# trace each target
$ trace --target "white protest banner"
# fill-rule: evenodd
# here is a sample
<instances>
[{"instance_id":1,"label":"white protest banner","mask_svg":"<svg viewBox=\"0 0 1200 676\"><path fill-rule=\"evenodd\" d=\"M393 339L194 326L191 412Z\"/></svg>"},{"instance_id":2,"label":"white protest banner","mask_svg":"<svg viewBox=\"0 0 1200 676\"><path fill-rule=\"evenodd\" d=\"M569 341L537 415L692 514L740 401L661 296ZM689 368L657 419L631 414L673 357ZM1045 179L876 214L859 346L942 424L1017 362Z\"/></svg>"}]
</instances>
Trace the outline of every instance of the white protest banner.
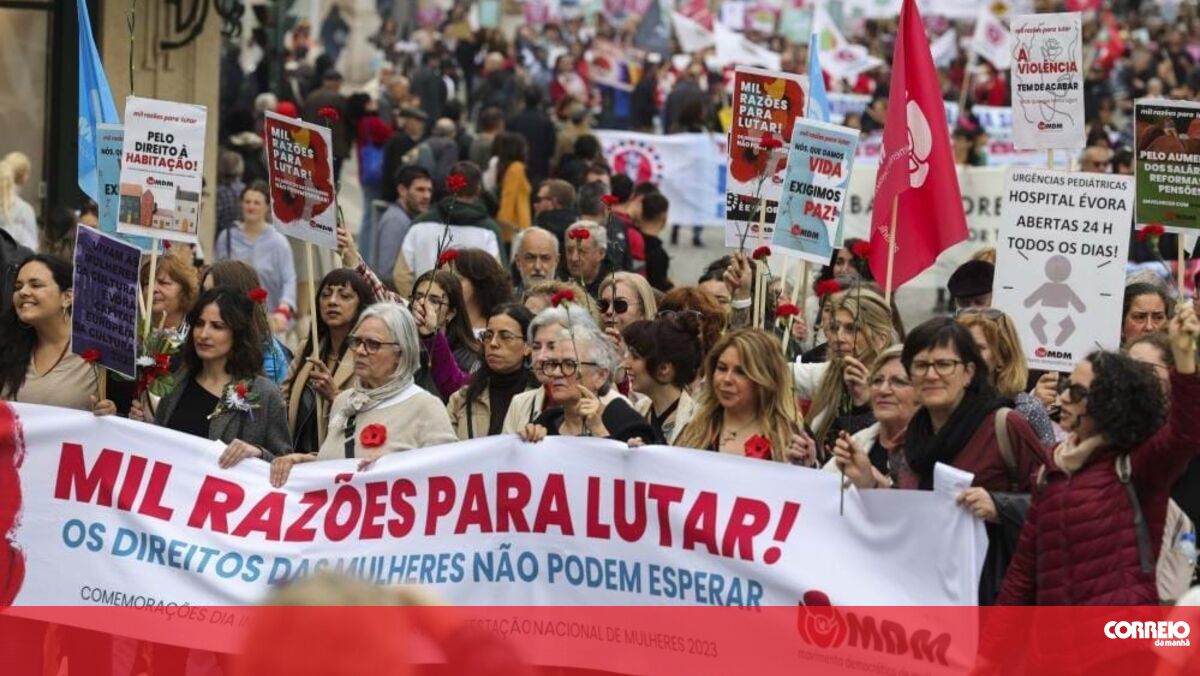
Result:
<instances>
[{"instance_id":1,"label":"white protest banner","mask_svg":"<svg viewBox=\"0 0 1200 676\"><path fill-rule=\"evenodd\" d=\"M1134 201L1134 177L1012 168L1006 179L1006 205L999 239L992 305L1012 316L1031 369L1069 371L1085 356L1096 349L1119 350L1125 269Z\"/></svg>"},{"instance_id":2,"label":"white protest banner","mask_svg":"<svg viewBox=\"0 0 1200 676\"><path fill-rule=\"evenodd\" d=\"M968 228L968 239L942 252L934 266L909 282L904 288L943 289L951 273L980 248L996 245L1004 198L1004 168L983 167L979 168L959 168L957 173L962 202L961 206L966 216ZM859 158L851 175L844 217L845 236L865 239L869 237L877 167L865 164Z\"/></svg>"},{"instance_id":3,"label":"white protest banner","mask_svg":"<svg viewBox=\"0 0 1200 676\"><path fill-rule=\"evenodd\" d=\"M327 127L284 116L267 111L264 133L274 226L284 234L329 249L336 249L336 197L333 173L333 162L331 132Z\"/></svg>"},{"instance_id":4,"label":"white protest banner","mask_svg":"<svg viewBox=\"0 0 1200 676\"><path fill-rule=\"evenodd\" d=\"M782 185L788 157L786 146L793 133L793 124L803 113L807 95L807 78L793 74L740 67L734 74L732 107L733 113L727 152L728 166L725 245L731 247L740 247L748 242L753 246L771 241L776 208L782 192Z\"/></svg>"},{"instance_id":5,"label":"white protest banner","mask_svg":"<svg viewBox=\"0 0 1200 676\"><path fill-rule=\"evenodd\" d=\"M980 10L972 40L972 49L990 62L999 70L1008 70L1011 64L1010 37L1009 32L1001 20L994 14L990 8L985 6Z\"/></svg>"},{"instance_id":6,"label":"white protest banner","mask_svg":"<svg viewBox=\"0 0 1200 676\"><path fill-rule=\"evenodd\" d=\"M802 259L825 265L836 249L844 243L843 214L859 134L857 130L803 118L796 120L789 148L788 166L772 244L780 249L793 252Z\"/></svg>"},{"instance_id":7,"label":"white protest banner","mask_svg":"<svg viewBox=\"0 0 1200 676\"><path fill-rule=\"evenodd\" d=\"M204 106L130 96L126 99L119 194L118 233L198 243L198 219L202 187L206 110Z\"/></svg>"},{"instance_id":8,"label":"white protest banner","mask_svg":"<svg viewBox=\"0 0 1200 676\"><path fill-rule=\"evenodd\" d=\"M670 222L690 225L724 225L724 214L720 208L725 198L723 187L725 167L717 150L716 135L698 133L661 135L597 129L594 133L601 142L605 159L614 172L628 175L635 183L650 182L655 184L670 203Z\"/></svg>"},{"instance_id":9,"label":"white protest banner","mask_svg":"<svg viewBox=\"0 0 1200 676\"><path fill-rule=\"evenodd\" d=\"M1013 54L1012 77L1013 138L1017 148L1029 149L1083 148L1086 140L1083 94L1083 72L1080 13L1016 15L1010 20Z\"/></svg>"},{"instance_id":10,"label":"white protest banner","mask_svg":"<svg viewBox=\"0 0 1200 676\"><path fill-rule=\"evenodd\" d=\"M634 449L606 440L554 436L535 446L504 436L387 455L361 472L353 459L297 464L283 489L270 486L268 463L253 459L220 470L220 443L129 420L43 406L0 403L0 482L15 499L0 501L0 525L14 526L0 542L0 606L89 605L104 597L128 605L233 606L260 602L273 587L327 568L380 584L413 583L450 604L481 606L774 606L794 609L801 599L811 605L817 594L833 605L974 605L987 540L983 525L947 495L923 491L848 491L839 515L840 478L834 473L687 449L656 447ZM573 651L564 666L604 668L611 646L564 636L558 640ZM974 654L973 638L952 643L948 635L936 650L941 665L964 665ZM737 665L738 642L711 629L695 638ZM796 661L795 623L786 624L791 640L764 648L771 660ZM934 664L933 674L953 673Z\"/></svg>"}]
</instances>

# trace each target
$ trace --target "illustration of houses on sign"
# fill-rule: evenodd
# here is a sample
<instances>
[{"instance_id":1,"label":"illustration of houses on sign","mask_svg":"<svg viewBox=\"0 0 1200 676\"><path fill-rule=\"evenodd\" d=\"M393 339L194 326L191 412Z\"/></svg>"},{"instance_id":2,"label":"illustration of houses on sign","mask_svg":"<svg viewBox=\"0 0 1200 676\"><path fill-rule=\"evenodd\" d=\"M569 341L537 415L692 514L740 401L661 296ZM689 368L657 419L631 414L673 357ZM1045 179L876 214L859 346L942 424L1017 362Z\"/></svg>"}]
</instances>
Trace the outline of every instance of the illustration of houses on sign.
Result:
<instances>
[{"instance_id":1,"label":"illustration of houses on sign","mask_svg":"<svg viewBox=\"0 0 1200 676\"><path fill-rule=\"evenodd\" d=\"M199 194L195 192L177 189L175 196L175 223L173 229L185 233L196 233L198 225Z\"/></svg>"},{"instance_id":2,"label":"illustration of houses on sign","mask_svg":"<svg viewBox=\"0 0 1200 676\"><path fill-rule=\"evenodd\" d=\"M151 227L154 210L154 198L151 191L138 184L128 183L121 183L119 194L119 222L144 227Z\"/></svg>"}]
</instances>

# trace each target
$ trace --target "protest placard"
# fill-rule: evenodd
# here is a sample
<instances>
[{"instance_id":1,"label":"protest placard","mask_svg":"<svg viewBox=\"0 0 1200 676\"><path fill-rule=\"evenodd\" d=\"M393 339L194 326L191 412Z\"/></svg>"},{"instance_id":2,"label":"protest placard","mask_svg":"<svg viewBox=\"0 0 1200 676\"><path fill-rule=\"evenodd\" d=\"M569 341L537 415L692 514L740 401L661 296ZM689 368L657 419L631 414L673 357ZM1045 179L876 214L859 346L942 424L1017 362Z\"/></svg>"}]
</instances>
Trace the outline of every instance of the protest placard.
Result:
<instances>
[{"instance_id":1,"label":"protest placard","mask_svg":"<svg viewBox=\"0 0 1200 676\"><path fill-rule=\"evenodd\" d=\"M30 606L93 604L105 597L115 605L224 608L260 603L272 589L329 570L377 584L412 584L446 603L464 606L508 606L506 620L526 606L653 606L741 608L748 619L772 607L790 609L787 622L774 622L787 641L772 642L772 662L792 661L808 639L795 636L796 605L822 599L826 605L967 605L975 602L987 538L983 525L949 495L931 491L853 491L845 494L844 513L839 513L840 483L838 475L774 463L678 448L646 447L633 452L613 440L551 437L535 447L508 435L386 455L364 472L353 459L298 464L282 488L271 487L268 463L247 460L225 470L217 465L225 444L140 422L48 407L0 402L0 472L11 466L15 447L24 454L15 501L0 501L0 510L18 508L22 519L9 535L25 574L14 582L0 569L0 600L17 613ZM942 645L888 664L927 671L930 664L965 666L974 652L973 628L964 636L930 641ZM704 664L724 673L745 662L738 641L703 626L692 639L717 649ZM611 665L612 644L559 635L578 655L569 665L595 669ZM652 629L635 613L621 619L620 633ZM855 652L862 665L896 658L884 652ZM903 566L922 557L938 561L938 566ZM178 631L173 641L192 640L190 632ZM20 442L2 436L22 429ZM681 654L665 644L662 655ZM893 571L906 570L900 585Z\"/></svg>"},{"instance_id":2,"label":"protest placard","mask_svg":"<svg viewBox=\"0 0 1200 676\"><path fill-rule=\"evenodd\" d=\"M105 124L97 124L97 168L100 197L98 204L100 230L110 235L116 236L144 251L149 251L154 242L149 238L117 233L118 217L120 206L120 182L121 160L124 134L121 125Z\"/></svg>"},{"instance_id":3,"label":"protest placard","mask_svg":"<svg viewBox=\"0 0 1200 676\"><path fill-rule=\"evenodd\" d=\"M1119 350L1126 262L1134 197L1133 177L1011 168L1006 178L1006 200L998 246L992 306L1012 316L1030 368L1066 372L1094 349Z\"/></svg>"},{"instance_id":4,"label":"protest placard","mask_svg":"<svg viewBox=\"0 0 1200 676\"><path fill-rule=\"evenodd\" d=\"M118 233L198 243L198 220L202 187L206 110L204 106L130 96L126 101L119 192Z\"/></svg>"},{"instance_id":5,"label":"protest placard","mask_svg":"<svg viewBox=\"0 0 1200 676\"><path fill-rule=\"evenodd\" d=\"M266 138L265 152L267 159L274 226L284 234L329 249L336 249L336 195L333 174L332 140L329 128L268 112L264 131Z\"/></svg>"},{"instance_id":6,"label":"protest placard","mask_svg":"<svg viewBox=\"0 0 1200 676\"><path fill-rule=\"evenodd\" d=\"M807 78L792 74L740 67L734 74L733 114L728 147L728 177L726 191L726 246L735 247L771 240L776 211L782 190L788 155L787 142L792 136L794 121L803 114L807 91ZM763 232L759 232L759 222L764 222Z\"/></svg>"},{"instance_id":7,"label":"protest placard","mask_svg":"<svg viewBox=\"0 0 1200 676\"><path fill-rule=\"evenodd\" d=\"M1013 108L1013 140L1018 149L1083 148L1086 140L1086 124L1084 114L1081 20L1079 13L1017 15L1011 19L1013 59L1011 67Z\"/></svg>"},{"instance_id":8,"label":"protest placard","mask_svg":"<svg viewBox=\"0 0 1200 676\"><path fill-rule=\"evenodd\" d=\"M77 230L73 266L73 300L71 348L74 353L82 355L90 351L98 352L97 364L131 379L135 377L138 342L136 336L138 305L138 278L141 252L136 246L81 225Z\"/></svg>"},{"instance_id":9,"label":"protest placard","mask_svg":"<svg viewBox=\"0 0 1200 676\"><path fill-rule=\"evenodd\" d=\"M836 248L840 248L844 242L843 215L854 157L859 135L858 131L801 117L796 123L789 147L788 163L783 189L783 195L772 243L778 248L796 253L801 259L825 265Z\"/></svg>"},{"instance_id":10,"label":"protest placard","mask_svg":"<svg viewBox=\"0 0 1200 676\"><path fill-rule=\"evenodd\" d=\"M1193 231L1200 227L1200 103L1186 101L1140 100L1135 102L1135 172L1137 192L1136 218L1139 224L1155 223L1180 231Z\"/></svg>"}]
</instances>

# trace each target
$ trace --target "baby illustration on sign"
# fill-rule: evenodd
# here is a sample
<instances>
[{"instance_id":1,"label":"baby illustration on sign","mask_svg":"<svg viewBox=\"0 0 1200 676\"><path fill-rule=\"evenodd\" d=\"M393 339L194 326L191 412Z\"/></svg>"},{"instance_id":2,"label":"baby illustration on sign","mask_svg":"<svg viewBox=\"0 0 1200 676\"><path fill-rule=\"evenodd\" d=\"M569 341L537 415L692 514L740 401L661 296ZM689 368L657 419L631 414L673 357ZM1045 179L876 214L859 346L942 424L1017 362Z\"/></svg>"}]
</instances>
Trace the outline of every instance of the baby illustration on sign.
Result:
<instances>
[{"instance_id":1,"label":"baby illustration on sign","mask_svg":"<svg viewBox=\"0 0 1200 676\"><path fill-rule=\"evenodd\" d=\"M1078 312L1085 312L1087 307L1066 281L1070 278L1072 267L1069 259L1061 255L1056 255L1049 258L1045 265L1045 273L1049 281L1041 285L1035 292L1025 299L1024 306L1030 308L1040 304L1045 308L1062 309L1074 308ZM1076 326L1069 312L1059 323L1060 332L1054 342L1054 346L1062 346L1074 333ZM1035 315L1030 324L1039 342L1044 343L1050 342L1044 330L1049 321L1040 312Z\"/></svg>"}]
</instances>

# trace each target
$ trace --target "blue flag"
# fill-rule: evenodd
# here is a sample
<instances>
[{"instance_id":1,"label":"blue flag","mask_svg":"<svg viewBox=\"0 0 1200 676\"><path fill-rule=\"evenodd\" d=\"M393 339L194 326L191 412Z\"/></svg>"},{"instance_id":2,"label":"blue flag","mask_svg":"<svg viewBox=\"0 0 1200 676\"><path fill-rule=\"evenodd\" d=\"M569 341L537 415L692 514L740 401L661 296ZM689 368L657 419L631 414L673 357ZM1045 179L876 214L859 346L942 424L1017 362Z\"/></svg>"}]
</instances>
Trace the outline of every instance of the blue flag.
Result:
<instances>
[{"instance_id":1,"label":"blue flag","mask_svg":"<svg viewBox=\"0 0 1200 676\"><path fill-rule=\"evenodd\" d=\"M99 189L97 169L97 123L115 124L120 122L109 85L92 34L90 20L85 0L77 0L77 7L79 30L79 67L78 116L79 137L78 146L78 183L81 190L94 200L99 201Z\"/></svg>"},{"instance_id":2,"label":"blue flag","mask_svg":"<svg viewBox=\"0 0 1200 676\"><path fill-rule=\"evenodd\" d=\"M810 37L809 52L809 95L807 108L805 116L825 122L830 122L830 109L827 97L822 69L820 65L818 45L817 46L818 34L814 30Z\"/></svg>"}]
</instances>

